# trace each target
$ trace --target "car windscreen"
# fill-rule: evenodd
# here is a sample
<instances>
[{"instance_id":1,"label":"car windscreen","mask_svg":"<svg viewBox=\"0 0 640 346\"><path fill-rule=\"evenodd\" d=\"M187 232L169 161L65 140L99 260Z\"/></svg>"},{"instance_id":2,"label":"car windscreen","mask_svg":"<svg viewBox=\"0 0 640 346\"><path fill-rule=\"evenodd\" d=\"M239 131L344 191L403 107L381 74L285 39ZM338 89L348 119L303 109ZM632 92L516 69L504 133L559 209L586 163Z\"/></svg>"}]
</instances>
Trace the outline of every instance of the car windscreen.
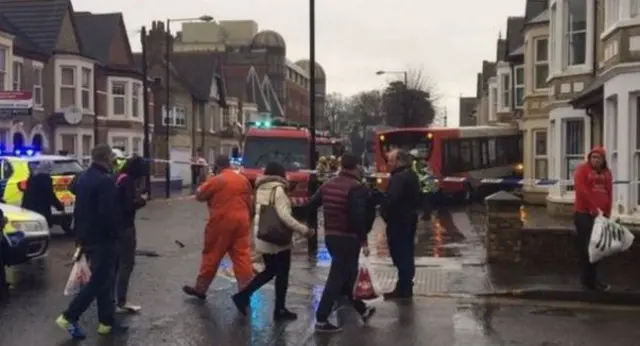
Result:
<instances>
[{"instance_id":1,"label":"car windscreen","mask_svg":"<svg viewBox=\"0 0 640 346\"><path fill-rule=\"evenodd\" d=\"M75 175L83 171L84 167L76 160L70 159L68 160L56 160L52 161L52 170L51 175ZM31 172L35 171L40 163L40 161L29 161L28 165Z\"/></svg>"},{"instance_id":2,"label":"car windscreen","mask_svg":"<svg viewBox=\"0 0 640 346\"><path fill-rule=\"evenodd\" d=\"M426 133L422 132L393 132L384 134L384 140L379 139L380 145L383 153L387 153L392 150L397 149L401 149L408 152L415 149L418 153L418 159L425 160L429 160L433 147L433 140L429 139ZM386 161L386 155L382 155L384 156Z\"/></svg>"},{"instance_id":3,"label":"car windscreen","mask_svg":"<svg viewBox=\"0 0 640 346\"><path fill-rule=\"evenodd\" d=\"M283 165L286 170L290 171L308 168L308 153L309 149L308 140L301 138L283 138L261 137L250 137L245 140L245 145L243 155L243 166L246 168L256 168L263 169L269 162L277 162Z\"/></svg>"}]
</instances>

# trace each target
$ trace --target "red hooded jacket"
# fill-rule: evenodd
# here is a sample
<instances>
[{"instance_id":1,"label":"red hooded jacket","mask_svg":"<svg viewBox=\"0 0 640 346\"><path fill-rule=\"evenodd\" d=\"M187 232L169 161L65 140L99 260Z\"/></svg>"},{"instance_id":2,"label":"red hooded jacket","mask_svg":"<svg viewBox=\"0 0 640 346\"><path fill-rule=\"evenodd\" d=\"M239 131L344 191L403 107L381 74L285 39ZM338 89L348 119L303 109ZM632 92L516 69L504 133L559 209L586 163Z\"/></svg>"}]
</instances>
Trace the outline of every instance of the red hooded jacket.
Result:
<instances>
[{"instance_id":1,"label":"red hooded jacket","mask_svg":"<svg viewBox=\"0 0 640 346\"><path fill-rule=\"evenodd\" d=\"M587 158L587 161L578 166L574 173L575 195L574 212L588 213L592 215L597 215L600 209L607 218L611 215L612 205L612 188L613 180L611 172L607 166L605 160L604 168L600 171L595 170L589 162L592 154L597 153L606 159L606 153L604 148L597 146L592 149Z\"/></svg>"}]
</instances>

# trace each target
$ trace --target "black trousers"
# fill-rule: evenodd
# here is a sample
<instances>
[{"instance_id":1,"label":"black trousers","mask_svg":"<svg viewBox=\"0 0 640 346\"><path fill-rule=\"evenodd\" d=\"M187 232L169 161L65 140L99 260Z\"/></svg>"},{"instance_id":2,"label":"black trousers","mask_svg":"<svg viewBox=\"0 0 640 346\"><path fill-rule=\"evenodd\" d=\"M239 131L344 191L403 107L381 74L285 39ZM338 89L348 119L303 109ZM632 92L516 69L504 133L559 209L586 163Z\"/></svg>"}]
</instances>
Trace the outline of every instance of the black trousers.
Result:
<instances>
[{"instance_id":1,"label":"black trousers","mask_svg":"<svg viewBox=\"0 0 640 346\"><path fill-rule=\"evenodd\" d=\"M327 321L335 303L340 298L347 297L356 311L361 314L366 311L366 304L362 301L353 299L353 289L358 273L358 264L360 249L360 243L356 238L330 235L325 237L325 241L327 248L332 260L329 275L318 307L316 313L316 320L321 323Z\"/></svg>"},{"instance_id":2,"label":"black trousers","mask_svg":"<svg viewBox=\"0 0 640 346\"><path fill-rule=\"evenodd\" d=\"M135 263L135 259L137 244L137 239L135 226L124 230L121 237L118 242L118 256L117 281L116 286L117 304L121 306L127 304L127 295L131 276Z\"/></svg>"},{"instance_id":3,"label":"black trousers","mask_svg":"<svg viewBox=\"0 0 640 346\"><path fill-rule=\"evenodd\" d=\"M590 263L588 250L595 218L595 217L587 213L574 213L574 223L577 234L577 245L580 256L580 264L582 269L581 278L581 283L586 286L593 287L596 285L598 280L597 275L597 268L598 262L594 263Z\"/></svg>"},{"instance_id":4,"label":"black trousers","mask_svg":"<svg viewBox=\"0 0 640 346\"><path fill-rule=\"evenodd\" d=\"M265 269L260 273L255 276L252 280L238 295L245 298L248 298L255 292L275 277L275 310L278 311L285 309L285 304L289 281L289 276L291 264L291 249L274 254L263 254Z\"/></svg>"},{"instance_id":5,"label":"black trousers","mask_svg":"<svg viewBox=\"0 0 640 346\"><path fill-rule=\"evenodd\" d=\"M110 326L114 324L115 316L115 310L114 289L116 278L116 271L118 254L116 244L92 247L84 249L91 271L91 277L89 283L77 294L63 314L66 319L72 322L77 322L80 317L88 308L95 299L97 303L98 313L98 318L100 323Z\"/></svg>"},{"instance_id":6,"label":"black trousers","mask_svg":"<svg viewBox=\"0 0 640 346\"><path fill-rule=\"evenodd\" d=\"M0 243L0 303L7 299L9 295L8 284L6 280L5 265L4 261L3 260L2 253L3 251L1 241ZM1 233L3 231L1 230L0 230ZM2 236L1 234L0 237Z\"/></svg>"},{"instance_id":7,"label":"black trousers","mask_svg":"<svg viewBox=\"0 0 640 346\"><path fill-rule=\"evenodd\" d=\"M390 255L393 263L396 267L398 271L398 279L395 290L402 293L408 293L412 292L415 273L415 240L417 225L417 215L413 214L403 219L391 221L387 223L386 233Z\"/></svg>"}]
</instances>

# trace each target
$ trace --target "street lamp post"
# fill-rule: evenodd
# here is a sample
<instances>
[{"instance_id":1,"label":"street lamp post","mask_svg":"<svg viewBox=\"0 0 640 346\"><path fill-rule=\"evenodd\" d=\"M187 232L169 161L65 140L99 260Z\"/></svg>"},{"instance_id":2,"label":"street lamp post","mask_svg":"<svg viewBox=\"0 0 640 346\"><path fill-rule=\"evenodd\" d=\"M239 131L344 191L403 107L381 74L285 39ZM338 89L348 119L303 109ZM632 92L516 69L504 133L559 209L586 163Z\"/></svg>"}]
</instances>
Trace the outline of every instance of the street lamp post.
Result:
<instances>
[{"instance_id":1,"label":"street lamp post","mask_svg":"<svg viewBox=\"0 0 640 346\"><path fill-rule=\"evenodd\" d=\"M390 71L380 70L376 72L376 75L394 74L398 75L402 74L404 83L405 91L402 95L402 106L405 116L403 122L404 126L408 126L407 122L409 115L409 109L407 99L408 94L409 90L408 85L408 73L406 70L402 71Z\"/></svg>"},{"instance_id":2,"label":"street lamp post","mask_svg":"<svg viewBox=\"0 0 640 346\"><path fill-rule=\"evenodd\" d=\"M309 157L309 167L312 171L316 169L316 135L315 131L316 123L316 68L315 45L315 0L309 0L309 74L310 80L309 97L309 126L310 134ZM310 255L316 253L318 248L318 239L317 232L314 232L314 235L308 239L308 252ZM311 179L309 183L309 192L310 196L316 192L318 185L317 174L311 174ZM310 216L310 224L317 230L317 211Z\"/></svg>"},{"instance_id":3,"label":"street lamp post","mask_svg":"<svg viewBox=\"0 0 640 346\"><path fill-rule=\"evenodd\" d=\"M171 111L171 103L170 99L171 95L170 86L170 81L172 42L173 39L171 34L170 25L173 21L174 23L181 22L198 21L209 22L213 21L213 17L205 15L195 18L172 19L168 18L166 20L165 49L166 49L165 56L165 112L163 115L165 129L166 151L166 158L167 162L165 168L165 197L170 198L170 176L171 172L169 160L170 160L170 123L169 123Z\"/></svg>"},{"instance_id":4,"label":"street lamp post","mask_svg":"<svg viewBox=\"0 0 640 346\"><path fill-rule=\"evenodd\" d=\"M144 26L140 30L142 53L142 61L141 63L142 75L143 108L144 135L143 142L143 157L147 160L151 157L150 148L149 109L149 102L148 98L149 88L147 56L147 38L146 27ZM145 189L150 190L151 185L150 182L150 169L147 168L145 178Z\"/></svg>"}]
</instances>

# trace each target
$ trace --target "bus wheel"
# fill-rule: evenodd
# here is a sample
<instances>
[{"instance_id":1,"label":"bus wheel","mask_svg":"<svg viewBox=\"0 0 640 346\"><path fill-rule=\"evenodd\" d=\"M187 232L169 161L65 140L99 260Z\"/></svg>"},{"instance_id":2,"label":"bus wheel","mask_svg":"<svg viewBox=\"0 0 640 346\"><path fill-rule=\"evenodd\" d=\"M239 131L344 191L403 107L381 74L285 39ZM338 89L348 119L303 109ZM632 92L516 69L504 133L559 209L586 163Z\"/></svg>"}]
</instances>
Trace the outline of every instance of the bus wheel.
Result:
<instances>
[{"instance_id":1,"label":"bus wheel","mask_svg":"<svg viewBox=\"0 0 640 346\"><path fill-rule=\"evenodd\" d=\"M60 221L60 226L66 235L73 235L75 234L74 225L74 221L72 216L64 216Z\"/></svg>"}]
</instances>

